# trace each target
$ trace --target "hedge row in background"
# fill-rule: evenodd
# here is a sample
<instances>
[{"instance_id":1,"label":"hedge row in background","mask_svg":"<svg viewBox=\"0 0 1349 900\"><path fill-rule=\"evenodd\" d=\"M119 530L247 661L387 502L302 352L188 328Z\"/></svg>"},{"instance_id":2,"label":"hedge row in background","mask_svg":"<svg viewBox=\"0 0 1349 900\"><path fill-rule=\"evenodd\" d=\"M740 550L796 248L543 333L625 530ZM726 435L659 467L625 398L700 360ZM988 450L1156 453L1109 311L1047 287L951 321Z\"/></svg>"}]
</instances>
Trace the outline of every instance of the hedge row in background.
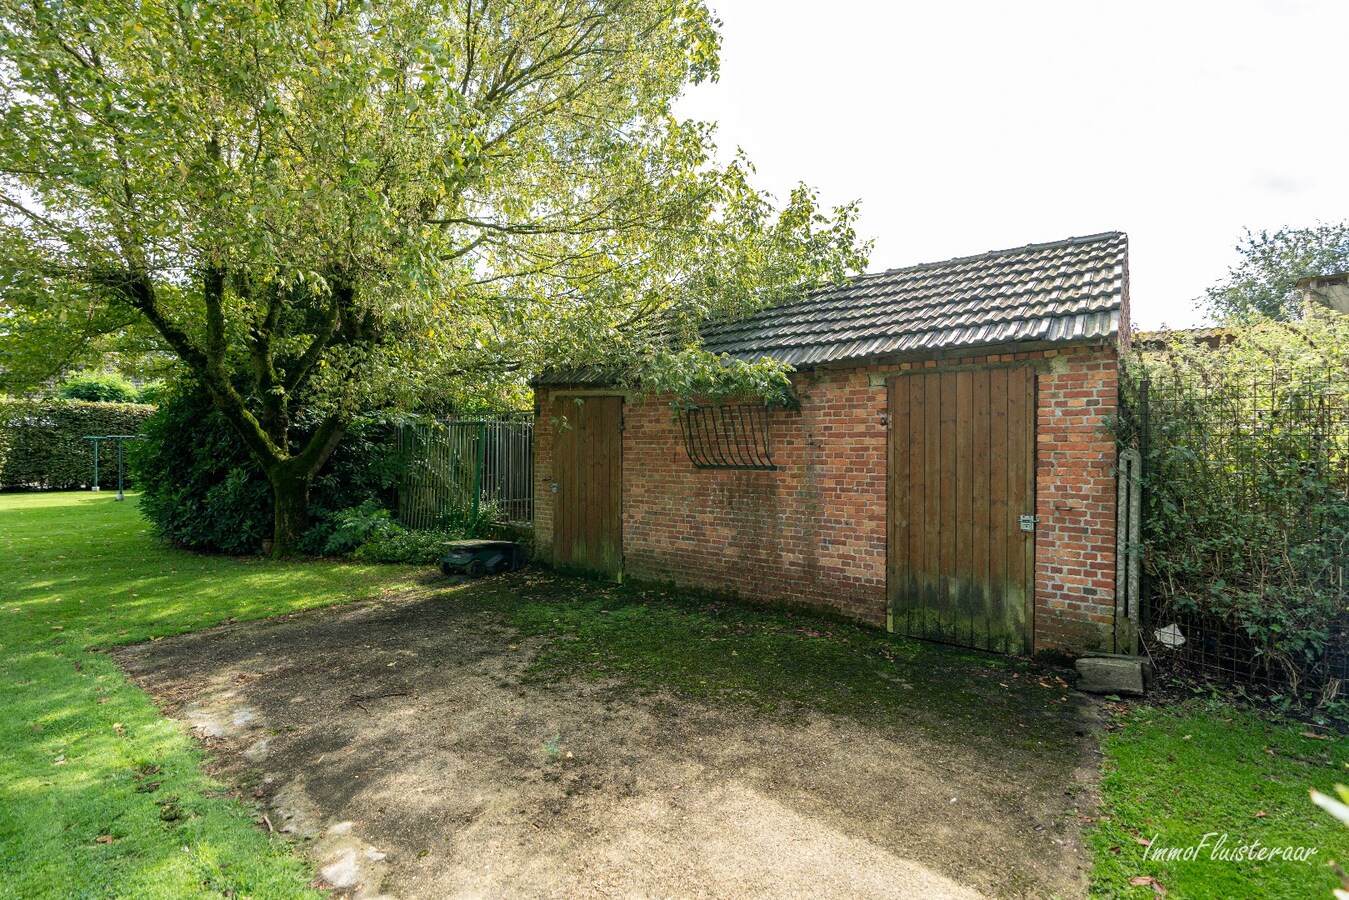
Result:
<instances>
[{"instance_id":1,"label":"hedge row in background","mask_svg":"<svg viewBox=\"0 0 1349 900\"><path fill-rule=\"evenodd\" d=\"M82 400L94 402L113 403L131 403L148 402L151 398L143 397L141 392L125 377L115 373L81 373L67 379L57 388L57 396L62 399Z\"/></svg>"},{"instance_id":2,"label":"hedge row in background","mask_svg":"<svg viewBox=\"0 0 1349 900\"><path fill-rule=\"evenodd\" d=\"M60 490L90 487L93 480L93 455L91 443L83 438L92 435L137 435L154 408L148 405L64 400L18 400L0 399L0 490ZM99 478L101 487L115 487L117 482L116 444L103 444Z\"/></svg>"}]
</instances>

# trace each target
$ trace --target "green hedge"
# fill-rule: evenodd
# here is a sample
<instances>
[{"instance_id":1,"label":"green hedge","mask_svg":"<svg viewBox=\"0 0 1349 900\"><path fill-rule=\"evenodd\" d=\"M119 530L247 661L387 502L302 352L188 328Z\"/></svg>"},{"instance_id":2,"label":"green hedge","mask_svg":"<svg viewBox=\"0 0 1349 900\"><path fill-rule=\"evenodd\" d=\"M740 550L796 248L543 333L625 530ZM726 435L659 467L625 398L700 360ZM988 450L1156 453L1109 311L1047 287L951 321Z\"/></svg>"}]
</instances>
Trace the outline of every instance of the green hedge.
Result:
<instances>
[{"instance_id":1,"label":"green hedge","mask_svg":"<svg viewBox=\"0 0 1349 900\"><path fill-rule=\"evenodd\" d=\"M140 434L143 423L155 408L149 405L59 400L0 400L0 490L44 489L49 491L90 487L93 479L92 442L83 439L89 435ZM117 482L116 449L115 444L104 444L100 451L100 486L115 487Z\"/></svg>"},{"instance_id":2,"label":"green hedge","mask_svg":"<svg viewBox=\"0 0 1349 900\"><path fill-rule=\"evenodd\" d=\"M140 393L130 381L121 375L113 373L85 373L73 376L62 383L57 390L57 396L62 399L109 403L139 403L142 399Z\"/></svg>"}]
</instances>

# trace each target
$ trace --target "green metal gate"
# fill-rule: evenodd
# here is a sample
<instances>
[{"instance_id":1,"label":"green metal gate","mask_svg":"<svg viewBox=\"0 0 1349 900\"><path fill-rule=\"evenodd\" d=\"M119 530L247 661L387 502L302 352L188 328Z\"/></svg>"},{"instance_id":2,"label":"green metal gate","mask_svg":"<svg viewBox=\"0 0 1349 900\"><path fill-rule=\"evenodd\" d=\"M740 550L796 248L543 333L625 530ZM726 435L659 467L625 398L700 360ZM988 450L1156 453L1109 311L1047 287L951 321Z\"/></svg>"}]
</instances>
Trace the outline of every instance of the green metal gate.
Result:
<instances>
[{"instance_id":1,"label":"green metal gate","mask_svg":"<svg viewBox=\"0 0 1349 900\"><path fill-rule=\"evenodd\" d=\"M476 520L485 506L491 505L499 522L532 523L533 509L533 422L507 419L474 419L470 420L440 420L402 425L396 432L397 450L406 463L398 491L398 520L406 527L416 529L434 528L456 518L471 514Z\"/></svg>"}]
</instances>

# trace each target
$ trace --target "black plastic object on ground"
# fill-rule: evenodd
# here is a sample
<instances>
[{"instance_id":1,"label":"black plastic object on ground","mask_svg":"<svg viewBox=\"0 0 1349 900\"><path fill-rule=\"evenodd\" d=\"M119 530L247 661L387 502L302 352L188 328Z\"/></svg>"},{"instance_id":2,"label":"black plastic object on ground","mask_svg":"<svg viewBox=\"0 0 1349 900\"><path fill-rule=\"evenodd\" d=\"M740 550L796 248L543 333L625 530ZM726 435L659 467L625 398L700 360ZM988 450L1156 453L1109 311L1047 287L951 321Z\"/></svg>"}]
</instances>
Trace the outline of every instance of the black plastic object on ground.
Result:
<instances>
[{"instance_id":1,"label":"black plastic object on ground","mask_svg":"<svg viewBox=\"0 0 1349 900\"><path fill-rule=\"evenodd\" d=\"M524 563L524 554L521 545L515 542L491 540L462 540L450 542L448 551L441 561L441 571L447 575L462 573L471 578L517 569Z\"/></svg>"}]
</instances>

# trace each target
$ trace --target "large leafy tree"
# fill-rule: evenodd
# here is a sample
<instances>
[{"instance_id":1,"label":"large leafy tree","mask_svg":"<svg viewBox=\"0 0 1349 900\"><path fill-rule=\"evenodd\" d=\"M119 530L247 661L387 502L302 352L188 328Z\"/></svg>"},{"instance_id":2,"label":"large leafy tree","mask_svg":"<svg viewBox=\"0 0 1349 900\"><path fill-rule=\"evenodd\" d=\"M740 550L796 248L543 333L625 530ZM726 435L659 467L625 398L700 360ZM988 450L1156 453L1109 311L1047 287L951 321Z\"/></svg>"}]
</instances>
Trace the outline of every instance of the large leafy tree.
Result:
<instances>
[{"instance_id":1,"label":"large leafy tree","mask_svg":"<svg viewBox=\"0 0 1349 900\"><path fill-rule=\"evenodd\" d=\"M1294 289L1300 278L1349 272L1349 223L1342 222L1302 228L1284 228L1273 231L1247 232L1236 248L1240 257L1225 279L1207 291L1208 306L1223 320L1239 320L1263 318L1287 321L1300 317L1301 301Z\"/></svg>"},{"instance_id":2,"label":"large leafy tree","mask_svg":"<svg viewBox=\"0 0 1349 900\"><path fill-rule=\"evenodd\" d=\"M853 206L822 212L812 191L798 188L782 205L752 188L747 161L716 165L710 125L673 120L670 106L686 84L717 74L718 24L698 0L0 0L0 333L19 350L76 324L95 332L140 322L202 383L267 474L276 498L275 553L290 553L306 518L308 486L359 408L426 398L554 365L604 365L616 372L662 371L650 360L696 344L697 324L711 316L732 316L863 265L867 248L856 240Z\"/></svg>"}]
</instances>

